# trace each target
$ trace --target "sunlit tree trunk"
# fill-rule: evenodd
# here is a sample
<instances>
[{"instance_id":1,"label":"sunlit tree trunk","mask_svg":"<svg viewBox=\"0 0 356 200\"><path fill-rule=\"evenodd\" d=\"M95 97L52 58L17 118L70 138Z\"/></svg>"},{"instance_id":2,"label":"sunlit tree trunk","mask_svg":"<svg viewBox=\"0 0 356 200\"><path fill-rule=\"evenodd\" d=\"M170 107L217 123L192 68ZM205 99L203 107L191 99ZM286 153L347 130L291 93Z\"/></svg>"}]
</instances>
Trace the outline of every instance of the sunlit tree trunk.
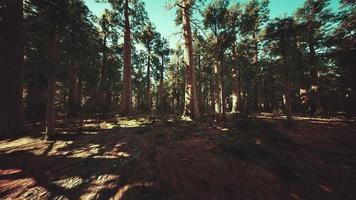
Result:
<instances>
[{"instance_id":1,"label":"sunlit tree trunk","mask_svg":"<svg viewBox=\"0 0 356 200\"><path fill-rule=\"evenodd\" d=\"M122 108L121 110L123 114L127 114L131 113L132 109L132 98L131 77L131 30L129 16L129 0L125 0L124 7L124 15L125 19L124 21L125 25L124 32L124 66L123 87L122 104Z\"/></svg>"},{"instance_id":2,"label":"sunlit tree trunk","mask_svg":"<svg viewBox=\"0 0 356 200\"><path fill-rule=\"evenodd\" d=\"M220 111L224 120L226 112L226 103L225 86L225 73L224 58L224 54L222 51L219 56L220 57L219 61L220 59L220 78L219 87L220 95L219 93L220 105Z\"/></svg>"},{"instance_id":3,"label":"sunlit tree trunk","mask_svg":"<svg viewBox=\"0 0 356 200\"><path fill-rule=\"evenodd\" d=\"M0 88L0 135L15 135L23 132L25 128L24 117L24 111L22 95L23 95L24 51L23 13L23 4L22 0L5 0L4 4L6 7L1 11L2 17L0 27Z\"/></svg>"},{"instance_id":4,"label":"sunlit tree trunk","mask_svg":"<svg viewBox=\"0 0 356 200\"><path fill-rule=\"evenodd\" d=\"M192 37L190 21L191 0L183 0L182 18L183 26L184 48L185 76L186 81L185 84L185 104L184 108L183 117L188 117L196 119L200 117L200 115L197 103L196 91L195 70L193 63L193 56Z\"/></svg>"},{"instance_id":5,"label":"sunlit tree trunk","mask_svg":"<svg viewBox=\"0 0 356 200\"><path fill-rule=\"evenodd\" d=\"M219 69L218 58L217 58L212 62L214 62L213 67L213 80L212 84L213 88L212 92L214 97L213 96L214 102L213 100L214 106L214 110L215 114L220 114L221 112L221 102L219 96L220 98L220 90L219 73Z\"/></svg>"},{"instance_id":6,"label":"sunlit tree trunk","mask_svg":"<svg viewBox=\"0 0 356 200\"><path fill-rule=\"evenodd\" d=\"M238 83L239 77L237 66L237 52L236 47L237 46L233 45L232 50L233 54L232 57L232 65L233 63L232 70L232 106L231 113L236 113L238 112L239 96L239 87Z\"/></svg>"}]
</instances>

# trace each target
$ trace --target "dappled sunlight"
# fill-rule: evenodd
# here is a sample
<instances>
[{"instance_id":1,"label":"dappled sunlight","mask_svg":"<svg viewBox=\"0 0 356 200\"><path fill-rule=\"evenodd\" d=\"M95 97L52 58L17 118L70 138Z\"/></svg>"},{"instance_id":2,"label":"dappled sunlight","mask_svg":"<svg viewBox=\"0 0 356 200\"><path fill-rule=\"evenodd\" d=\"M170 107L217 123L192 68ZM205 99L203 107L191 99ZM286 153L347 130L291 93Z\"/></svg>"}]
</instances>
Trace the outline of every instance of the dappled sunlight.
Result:
<instances>
[{"instance_id":1,"label":"dappled sunlight","mask_svg":"<svg viewBox=\"0 0 356 200\"><path fill-rule=\"evenodd\" d=\"M149 123L152 122L148 119L143 117L139 117L139 118L132 119L128 118L118 118L118 125L121 127L128 128L132 128L144 126L144 125Z\"/></svg>"},{"instance_id":2,"label":"dappled sunlight","mask_svg":"<svg viewBox=\"0 0 356 200\"><path fill-rule=\"evenodd\" d=\"M0 180L0 192L8 191L13 189L16 188L22 187L24 188L28 188L33 187L36 183L35 179L33 178L24 178L20 179L6 179Z\"/></svg>"},{"instance_id":3,"label":"dappled sunlight","mask_svg":"<svg viewBox=\"0 0 356 200\"><path fill-rule=\"evenodd\" d=\"M52 144L52 148L49 151L47 155L49 156L61 154L65 154L68 152L62 152L61 149L63 149L69 146L69 145L73 144L73 141L57 141Z\"/></svg>"},{"instance_id":4,"label":"dappled sunlight","mask_svg":"<svg viewBox=\"0 0 356 200\"><path fill-rule=\"evenodd\" d=\"M60 187L64 188L65 189L72 189L77 187L83 183L83 179L82 178L78 176L73 176L75 177L63 178L62 179L52 182L55 184Z\"/></svg>"},{"instance_id":5,"label":"dappled sunlight","mask_svg":"<svg viewBox=\"0 0 356 200\"><path fill-rule=\"evenodd\" d=\"M112 128L117 127L117 125L112 123L106 122L101 122L100 125L100 129L105 129L103 130L108 129L109 130L110 129L114 129Z\"/></svg>"},{"instance_id":6,"label":"dappled sunlight","mask_svg":"<svg viewBox=\"0 0 356 200\"><path fill-rule=\"evenodd\" d=\"M12 141L5 140L0 142L0 152L7 153L11 153L19 151L27 151L31 152L36 155L40 155L44 153L46 149L49 145L49 143L44 141L40 138L23 137Z\"/></svg>"},{"instance_id":7,"label":"dappled sunlight","mask_svg":"<svg viewBox=\"0 0 356 200\"><path fill-rule=\"evenodd\" d=\"M219 127L215 127L219 130L225 132L229 131L230 129L226 127L222 127L218 126Z\"/></svg>"},{"instance_id":8,"label":"dappled sunlight","mask_svg":"<svg viewBox=\"0 0 356 200\"><path fill-rule=\"evenodd\" d=\"M95 155L99 153L99 149L100 145L98 144L88 144L87 146L72 150L71 155L67 156L70 158L86 158Z\"/></svg>"},{"instance_id":9,"label":"dappled sunlight","mask_svg":"<svg viewBox=\"0 0 356 200\"><path fill-rule=\"evenodd\" d=\"M319 185L320 188L324 191L329 193L333 192L333 188L332 190L329 186L323 185Z\"/></svg>"},{"instance_id":10,"label":"dappled sunlight","mask_svg":"<svg viewBox=\"0 0 356 200\"><path fill-rule=\"evenodd\" d=\"M20 196L17 198L16 199L28 200L39 199L45 199L51 194L43 187L39 186L35 186L35 187L30 188Z\"/></svg>"},{"instance_id":11,"label":"dappled sunlight","mask_svg":"<svg viewBox=\"0 0 356 200\"><path fill-rule=\"evenodd\" d=\"M86 189L80 197L80 199L98 199L100 198L99 193L104 190L111 189L113 189L117 187L117 183L119 179L119 177L118 175L108 174L104 174L97 177L92 177L91 180L89 187Z\"/></svg>"},{"instance_id":12,"label":"dappled sunlight","mask_svg":"<svg viewBox=\"0 0 356 200\"><path fill-rule=\"evenodd\" d=\"M10 175L17 174L22 172L22 169L3 169L5 170L0 169L0 175Z\"/></svg>"},{"instance_id":13,"label":"dappled sunlight","mask_svg":"<svg viewBox=\"0 0 356 200\"><path fill-rule=\"evenodd\" d=\"M113 198L110 199L113 200L119 200L123 199L124 196L127 191L135 187L152 187L153 185L153 183L151 182L137 182L139 183L128 184L122 187L118 190Z\"/></svg>"},{"instance_id":14,"label":"dappled sunlight","mask_svg":"<svg viewBox=\"0 0 356 200\"><path fill-rule=\"evenodd\" d=\"M256 139L255 142L256 145L258 145L262 144L262 140L258 139Z\"/></svg>"}]
</instances>

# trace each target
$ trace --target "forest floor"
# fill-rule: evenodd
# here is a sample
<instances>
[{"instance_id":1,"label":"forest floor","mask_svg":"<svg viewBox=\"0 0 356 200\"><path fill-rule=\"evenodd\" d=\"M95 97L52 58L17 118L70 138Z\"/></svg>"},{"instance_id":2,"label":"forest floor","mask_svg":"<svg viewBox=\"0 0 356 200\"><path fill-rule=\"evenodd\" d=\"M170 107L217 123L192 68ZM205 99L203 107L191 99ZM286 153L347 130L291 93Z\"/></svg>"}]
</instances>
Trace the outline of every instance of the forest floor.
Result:
<instances>
[{"instance_id":1,"label":"forest floor","mask_svg":"<svg viewBox=\"0 0 356 200\"><path fill-rule=\"evenodd\" d=\"M110 117L104 120L86 119L80 122L73 120L59 121L58 135L52 141L43 141L44 135L35 126L29 136L12 139L0 140L0 199L153 199L305 199L356 199L356 123L351 121L325 119L297 118L292 128L287 126L283 120L271 119L230 120L225 123L207 119L196 122L181 121L170 117L134 116L129 118L119 117Z\"/></svg>"}]
</instances>

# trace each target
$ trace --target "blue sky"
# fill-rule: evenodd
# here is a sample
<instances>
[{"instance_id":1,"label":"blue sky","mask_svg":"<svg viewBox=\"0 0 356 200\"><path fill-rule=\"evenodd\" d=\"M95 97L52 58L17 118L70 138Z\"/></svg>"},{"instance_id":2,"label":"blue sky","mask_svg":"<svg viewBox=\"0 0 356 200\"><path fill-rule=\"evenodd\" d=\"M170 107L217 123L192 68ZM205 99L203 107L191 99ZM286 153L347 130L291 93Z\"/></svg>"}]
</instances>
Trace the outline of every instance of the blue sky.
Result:
<instances>
[{"instance_id":1,"label":"blue sky","mask_svg":"<svg viewBox=\"0 0 356 200\"><path fill-rule=\"evenodd\" d=\"M155 24L157 31L159 32L170 41L171 47L174 47L177 42L179 41L180 35L174 33L179 33L179 28L175 26L175 21L174 23L175 15L175 11L173 10L167 11L165 8L166 3L173 0L143 0L145 3L147 12L151 21ZM292 14L297 8L302 6L305 0L270 0L270 13L272 18L285 15ZM111 8L108 4L99 3L95 3L95 0L85 0L85 2L93 13L100 16L105 8ZM331 6L335 11L338 6L338 0L331 0ZM243 2L248 0L240 0L237 2Z\"/></svg>"}]
</instances>

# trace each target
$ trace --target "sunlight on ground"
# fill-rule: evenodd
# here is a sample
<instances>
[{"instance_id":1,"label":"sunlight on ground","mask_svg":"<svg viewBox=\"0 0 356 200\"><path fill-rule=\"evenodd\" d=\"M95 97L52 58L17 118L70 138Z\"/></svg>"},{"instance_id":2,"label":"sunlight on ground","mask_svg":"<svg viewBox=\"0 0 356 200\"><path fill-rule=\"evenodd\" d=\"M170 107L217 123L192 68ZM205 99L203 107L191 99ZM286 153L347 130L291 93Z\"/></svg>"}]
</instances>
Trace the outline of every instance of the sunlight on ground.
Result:
<instances>
[{"instance_id":1,"label":"sunlight on ground","mask_svg":"<svg viewBox=\"0 0 356 200\"><path fill-rule=\"evenodd\" d=\"M116 183L118 182L119 177L118 175L108 174L104 174L97 177L98 178L92 177L92 180L89 186L81 196L80 199L86 200L89 199L100 199L99 193L104 190L111 189L113 189L118 186L117 185Z\"/></svg>"},{"instance_id":2,"label":"sunlight on ground","mask_svg":"<svg viewBox=\"0 0 356 200\"><path fill-rule=\"evenodd\" d=\"M127 128L131 128L140 127L146 124L152 122L149 119L141 117L135 119L123 118L118 118L118 125L121 127Z\"/></svg>"},{"instance_id":3,"label":"sunlight on ground","mask_svg":"<svg viewBox=\"0 0 356 200\"><path fill-rule=\"evenodd\" d=\"M125 192L126 192L130 189L136 187L152 187L153 185L153 183L151 182L142 182L138 183L128 184L120 188L113 198L110 199L113 200L119 200L123 199Z\"/></svg>"},{"instance_id":4,"label":"sunlight on ground","mask_svg":"<svg viewBox=\"0 0 356 200\"><path fill-rule=\"evenodd\" d=\"M229 128L221 127L218 126L217 129L224 132L229 131Z\"/></svg>"},{"instance_id":5,"label":"sunlight on ground","mask_svg":"<svg viewBox=\"0 0 356 200\"><path fill-rule=\"evenodd\" d=\"M10 175L20 173L22 172L22 169L6 169L4 170L0 169L0 175Z\"/></svg>"},{"instance_id":6,"label":"sunlight on ground","mask_svg":"<svg viewBox=\"0 0 356 200\"><path fill-rule=\"evenodd\" d=\"M55 184L65 189L72 189L77 187L83 183L83 179L82 178L78 176L73 176L75 177L72 177L61 179L57 181L53 182Z\"/></svg>"},{"instance_id":7,"label":"sunlight on ground","mask_svg":"<svg viewBox=\"0 0 356 200\"><path fill-rule=\"evenodd\" d=\"M0 193L2 192L11 190L17 188L21 187L28 188L33 187L36 183L36 181L32 178L22 178L24 179L20 179L12 180L14 179L6 180L0 180Z\"/></svg>"},{"instance_id":8,"label":"sunlight on ground","mask_svg":"<svg viewBox=\"0 0 356 200\"><path fill-rule=\"evenodd\" d=\"M87 157L95 155L99 153L99 149L100 145L98 144L89 144L86 146L82 147L73 150L71 155L67 157L72 158L87 158Z\"/></svg>"},{"instance_id":9,"label":"sunlight on ground","mask_svg":"<svg viewBox=\"0 0 356 200\"><path fill-rule=\"evenodd\" d=\"M9 153L21 151L27 151L31 152L36 155L40 155L44 153L46 149L49 145L50 144L45 142L40 138L36 138L36 139L28 137L24 137L19 139L11 141L6 140L2 141L0 141L0 152L7 153Z\"/></svg>"},{"instance_id":10,"label":"sunlight on ground","mask_svg":"<svg viewBox=\"0 0 356 200\"><path fill-rule=\"evenodd\" d=\"M36 186L29 189L18 198L19 199L26 200L41 199L45 199L49 196L49 192L43 187L39 186Z\"/></svg>"}]
</instances>

